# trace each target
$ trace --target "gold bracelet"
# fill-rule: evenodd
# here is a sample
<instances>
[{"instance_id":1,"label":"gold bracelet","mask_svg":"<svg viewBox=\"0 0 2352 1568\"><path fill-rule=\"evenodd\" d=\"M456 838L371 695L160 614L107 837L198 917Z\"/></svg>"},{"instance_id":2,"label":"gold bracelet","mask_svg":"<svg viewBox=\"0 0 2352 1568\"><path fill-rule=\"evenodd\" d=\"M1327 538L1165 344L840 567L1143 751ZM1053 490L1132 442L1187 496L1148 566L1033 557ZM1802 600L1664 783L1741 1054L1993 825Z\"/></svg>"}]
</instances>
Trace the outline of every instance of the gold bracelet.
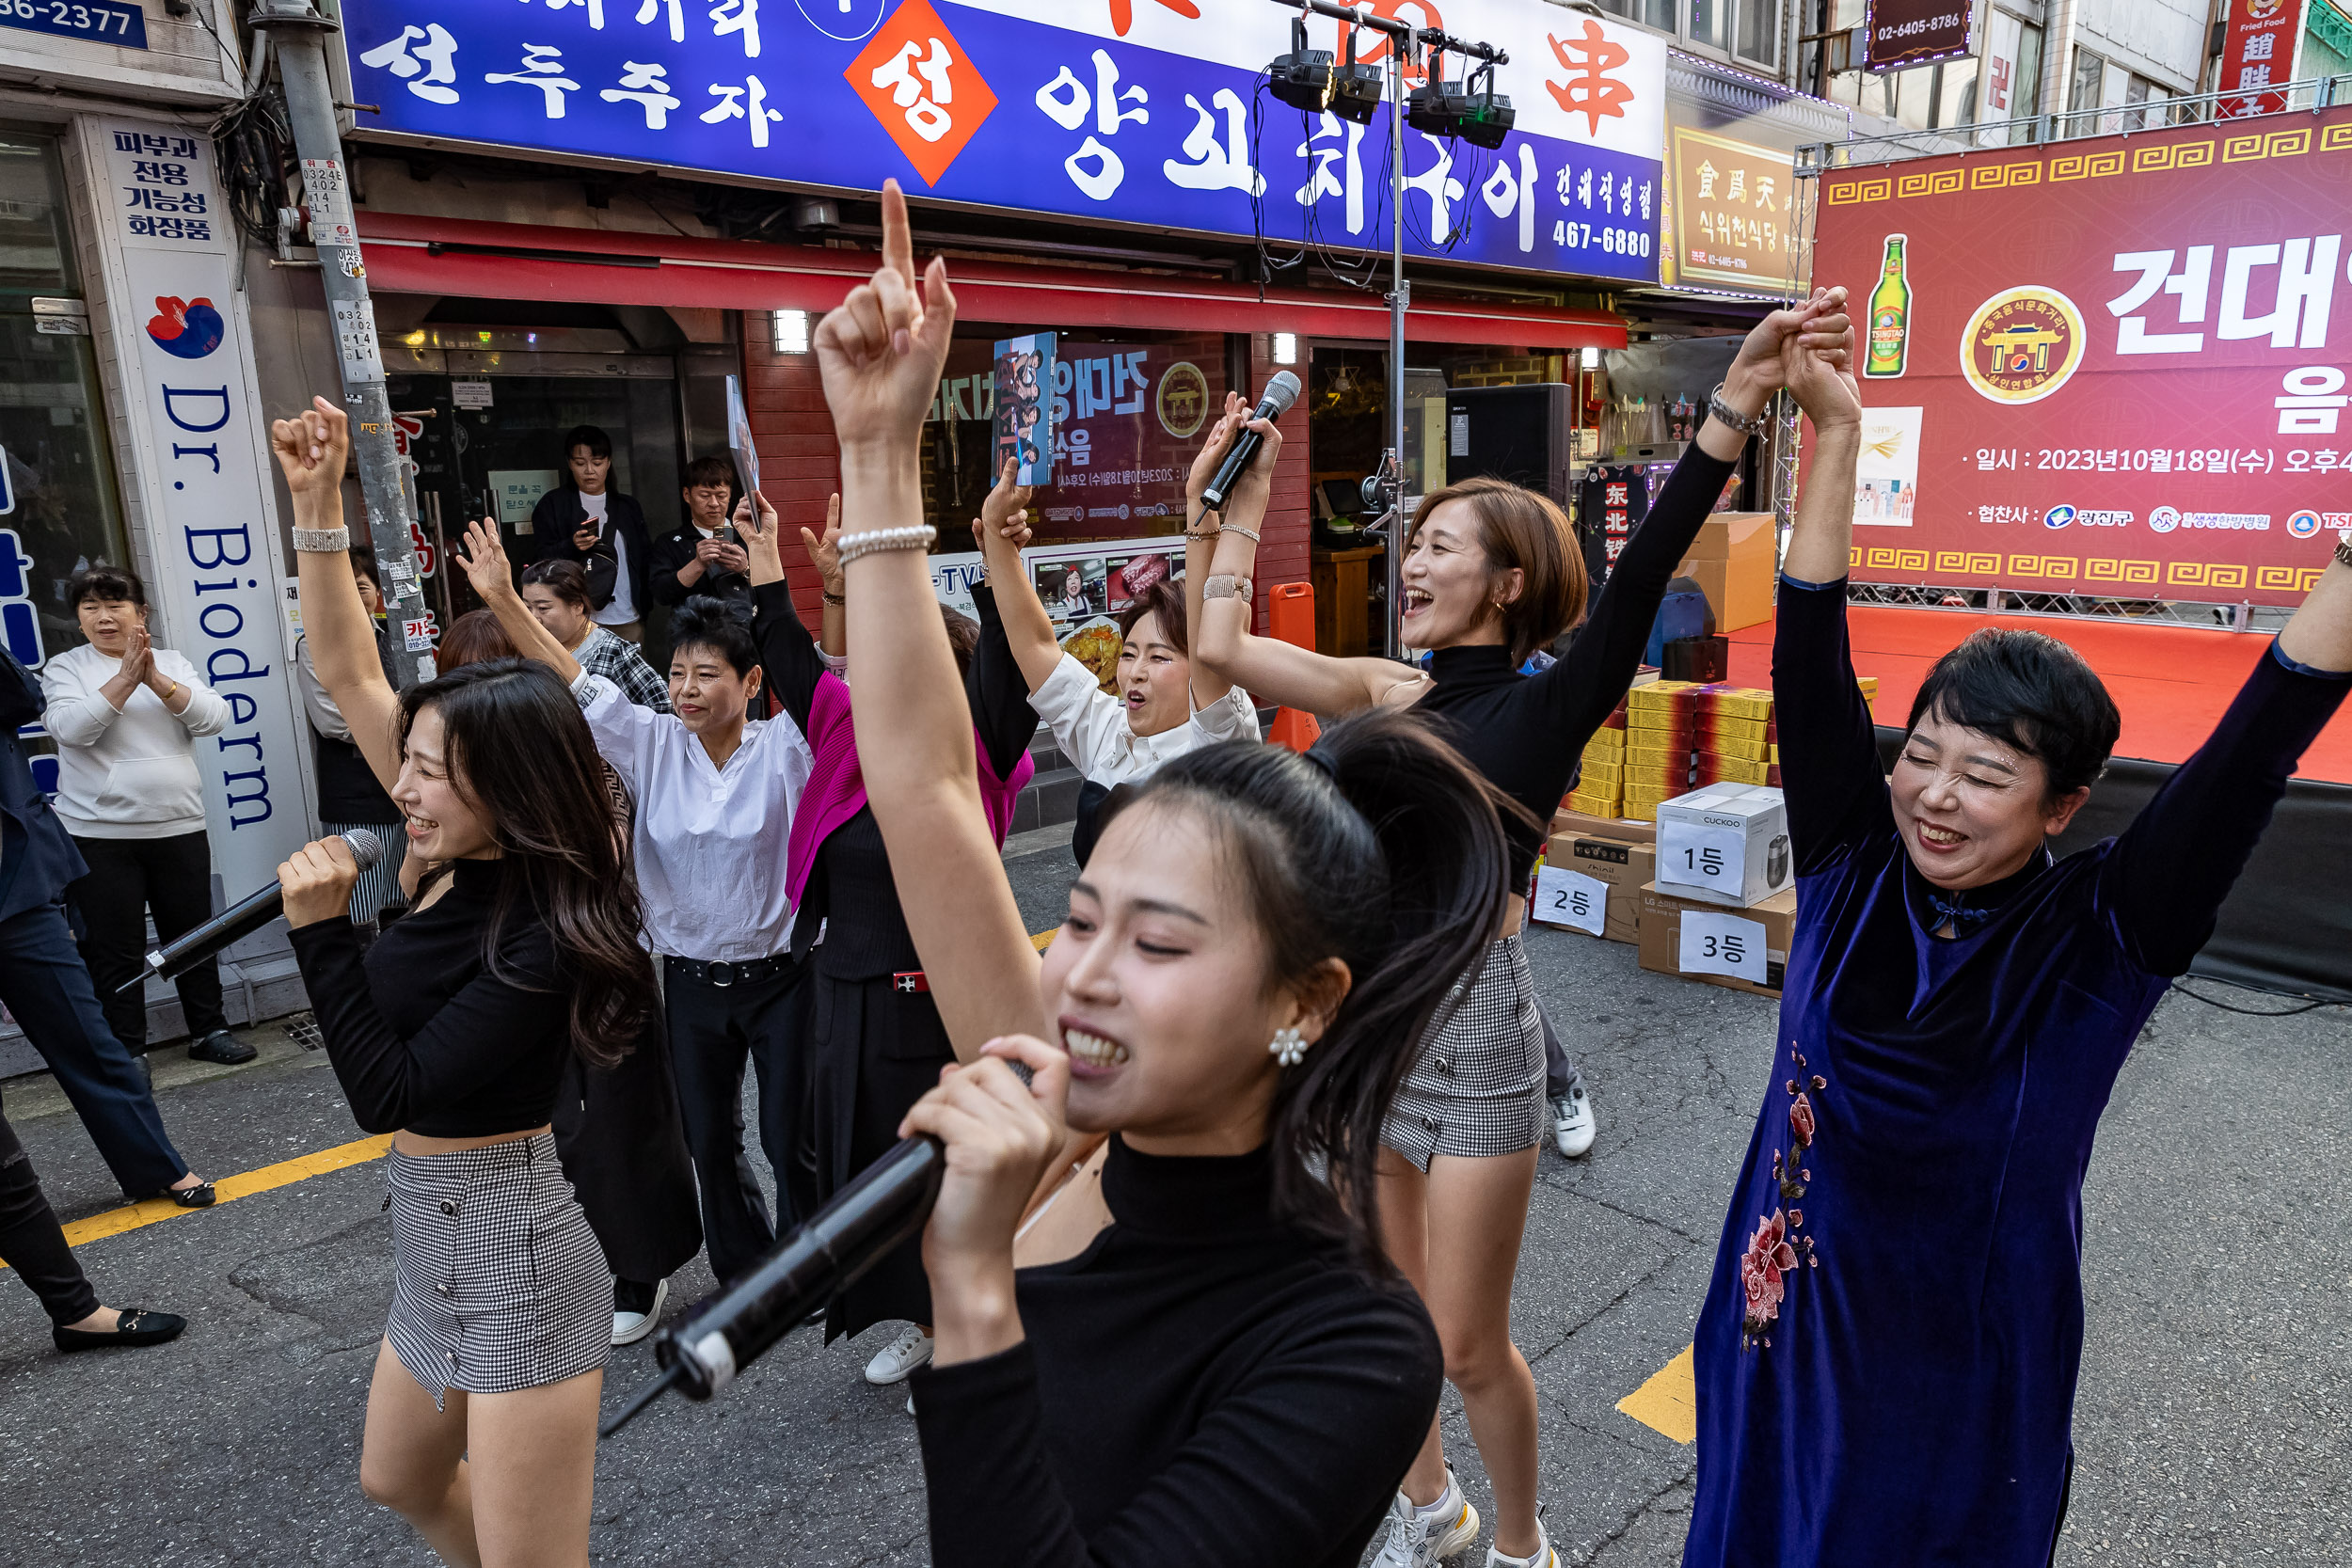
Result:
<instances>
[{"instance_id":1,"label":"gold bracelet","mask_svg":"<svg viewBox=\"0 0 2352 1568\"><path fill-rule=\"evenodd\" d=\"M819 588L823 603L838 607L846 607L846 597Z\"/></svg>"},{"instance_id":2,"label":"gold bracelet","mask_svg":"<svg viewBox=\"0 0 2352 1568\"><path fill-rule=\"evenodd\" d=\"M181 688L181 684L174 679L167 691L162 694L161 700L167 705L171 697L177 694Z\"/></svg>"},{"instance_id":3,"label":"gold bracelet","mask_svg":"<svg viewBox=\"0 0 2352 1568\"><path fill-rule=\"evenodd\" d=\"M1222 527L1202 531L1196 531L1188 528L1184 531L1183 537L1189 541L1198 542L1206 542L1215 540L1222 531Z\"/></svg>"}]
</instances>

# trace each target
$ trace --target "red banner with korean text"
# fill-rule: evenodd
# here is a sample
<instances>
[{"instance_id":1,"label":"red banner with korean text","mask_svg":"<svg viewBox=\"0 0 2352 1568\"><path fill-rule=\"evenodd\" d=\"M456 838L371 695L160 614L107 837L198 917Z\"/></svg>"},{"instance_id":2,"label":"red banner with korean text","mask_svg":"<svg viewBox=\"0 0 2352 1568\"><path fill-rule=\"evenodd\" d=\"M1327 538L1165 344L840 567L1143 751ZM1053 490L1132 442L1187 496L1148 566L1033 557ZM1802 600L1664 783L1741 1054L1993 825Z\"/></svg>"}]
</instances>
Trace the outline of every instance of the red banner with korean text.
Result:
<instances>
[{"instance_id":1,"label":"red banner with korean text","mask_svg":"<svg viewBox=\"0 0 2352 1568\"><path fill-rule=\"evenodd\" d=\"M2303 25L2304 0L2230 0L2222 34L2221 65L2217 80L2217 91L2244 94L2217 102L2217 117L2234 118L2278 113L2288 107L2285 94L2262 90L2271 84L2285 84L2293 78L2292 63Z\"/></svg>"},{"instance_id":2,"label":"red banner with korean text","mask_svg":"<svg viewBox=\"0 0 2352 1568\"><path fill-rule=\"evenodd\" d=\"M2340 528L2352 527L2352 298L2345 235L2352 227L2352 108L1825 172L1821 177L1813 279L1848 287L1857 310L1865 430L1856 497L1853 574L1859 579L2130 597L2296 604L2321 574Z\"/></svg>"}]
</instances>

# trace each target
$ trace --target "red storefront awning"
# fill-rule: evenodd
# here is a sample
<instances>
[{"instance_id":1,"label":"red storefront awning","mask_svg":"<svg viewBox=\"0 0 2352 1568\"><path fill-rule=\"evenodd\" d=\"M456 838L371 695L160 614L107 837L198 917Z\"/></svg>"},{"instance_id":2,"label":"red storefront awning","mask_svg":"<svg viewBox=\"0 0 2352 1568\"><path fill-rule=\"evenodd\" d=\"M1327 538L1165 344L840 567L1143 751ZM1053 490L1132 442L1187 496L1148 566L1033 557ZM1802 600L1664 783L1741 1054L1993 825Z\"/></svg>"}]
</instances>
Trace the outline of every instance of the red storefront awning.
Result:
<instances>
[{"instance_id":1,"label":"red storefront awning","mask_svg":"<svg viewBox=\"0 0 2352 1568\"><path fill-rule=\"evenodd\" d=\"M361 212L359 221L370 286L379 292L640 306L821 312L835 306L876 264L869 252ZM1131 273L957 260L950 270L961 318L1049 328L1118 327L1247 332L1286 331L1311 337L1386 341L1389 310L1377 296L1292 290L1259 292L1246 286ZM1627 345L1626 325L1612 314L1515 305L1451 302L1412 306L1407 314L1407 337L1416 341L1492 344L1555 351Z\"/></svg>"}]
</instances>

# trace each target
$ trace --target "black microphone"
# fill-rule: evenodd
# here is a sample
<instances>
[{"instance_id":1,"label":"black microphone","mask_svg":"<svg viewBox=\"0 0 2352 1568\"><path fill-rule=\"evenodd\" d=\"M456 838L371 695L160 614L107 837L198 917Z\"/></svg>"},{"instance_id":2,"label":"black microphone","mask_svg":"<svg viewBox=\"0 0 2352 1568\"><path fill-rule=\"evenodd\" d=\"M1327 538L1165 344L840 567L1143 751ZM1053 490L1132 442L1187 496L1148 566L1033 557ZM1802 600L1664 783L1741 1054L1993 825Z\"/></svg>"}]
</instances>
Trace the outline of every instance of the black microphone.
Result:
<instances>
[{"instance_id":1,"label":"black microphone","mask_svg":"<svg viewBox=\"0 0 2352 1568\"><path fill-rule=\"evenodd\" d=\"M806 1222L777 1243L751 1272L691 1317L663 1331L653 1345L662 1374L642 1386L599 1431L609 1439L664 1391L677 1386L698 1401L707 1401L774 1343L869 1272L880 1260L924 1228L946 1170L945 1148L935 1138L921 1133L903 1139L862 1173ZM1008 1063L1025 1085L1033 1075L1025 1064Z\"/></svg>"},{"instance_id":2,"label":"black microphone","mask_svg":"<svg viewBox=\"0 0 2352 1568\"><path fill-rule=\"evenodd\" d=\"M1254 429L1244 429L1200 498L1204 507L1211 510L1222 509L1231 491L1263 447L1263 436ZM1289 410L1302 388L1298 378L1289 371L1279 371L1272 376L1252 418L1273 421Z\"/></svg>"},{"instance_id":3,"label":"black microphone","mask_svg":"<svg viewBox=\"0 0 2352 1568\"><path fill-rule=\"evenodd\" d=\"M274 880L265 888L254 893L162 947L148 954L142 970L118 989L119 993L142 985L150 978L173 979L278 917L282 909L283 888ZM354 828L342 834L359 870L365 872L380 861L384 852L381 838L365 829Z\"/></svg>"}]
</instances>

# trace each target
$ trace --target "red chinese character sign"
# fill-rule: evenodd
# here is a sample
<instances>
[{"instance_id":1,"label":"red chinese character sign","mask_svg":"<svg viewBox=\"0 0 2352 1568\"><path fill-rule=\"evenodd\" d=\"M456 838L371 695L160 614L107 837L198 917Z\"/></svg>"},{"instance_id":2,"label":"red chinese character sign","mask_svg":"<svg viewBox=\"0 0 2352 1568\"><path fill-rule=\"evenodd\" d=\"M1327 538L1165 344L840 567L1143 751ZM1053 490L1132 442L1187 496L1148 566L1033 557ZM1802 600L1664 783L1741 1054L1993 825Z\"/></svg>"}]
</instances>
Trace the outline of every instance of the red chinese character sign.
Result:
<instances>
[{"instance_id":1,"label":"red chinese character sign","mask_svg":"<svg viewBox=\"0 0 2352 1568\"><path fill-rule=\"evenodd\" d=\"M1866 316L1859 368L1866 420L1855 511L1854 577L1864 580L2060 592L2122 598L2298 603L2325 565L2336 529L2352 525L2352 296L2345 235L2352 230L2352 109L1830 172L1821 177L1813 279L1846 286Z\"/></svg>"},{"instance_id":2,"label":"red chinese character sign","mask_svg":"<svg viewBox=\"0 0 2352 1568\"><path fill-rule=\"evenodd\" d=\"M2262 89L2292 80L2295 51L2302 30L2304 0L2231 0L2223 22L2222 58L2216 90L2242 95L2224 99L2216 105L2217 118L2235 118L2278 113L2288 107L2285 94Z\"/></svg>"}]
</instances>

